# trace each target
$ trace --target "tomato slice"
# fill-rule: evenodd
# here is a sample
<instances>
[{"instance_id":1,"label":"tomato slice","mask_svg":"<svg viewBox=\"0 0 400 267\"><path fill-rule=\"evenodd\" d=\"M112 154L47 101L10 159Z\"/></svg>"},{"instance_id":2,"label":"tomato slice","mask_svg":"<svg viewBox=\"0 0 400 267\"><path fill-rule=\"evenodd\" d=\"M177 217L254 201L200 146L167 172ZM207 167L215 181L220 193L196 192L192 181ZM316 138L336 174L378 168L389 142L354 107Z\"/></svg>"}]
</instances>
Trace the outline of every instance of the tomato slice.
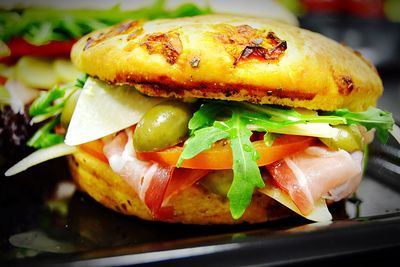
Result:
<instances>
[{"instance_id":1,"label":"tomato slice","mask_svg":"<svg viewBox=\"0 0 400 267\"><path fill-rule=\"evenodd\" d=\"M268 147L265 144L262 140L252 142L261 157L257 162L258 166L265 166L281 159L287 156L303 150L316 142L316 138L312 137L289 135L282 135L275 140L272 146ZM182 168L210 170L232 169L232 162L233 162L231 149L228 144L218 143L208 150L203 152L191 159L184 160L181 165ZM154 161L166 166L176 166L178 159L182 152L183 147L174 146L174 147L161 151L155 152L137 152L138 159L149 161ZM80 148L88 153L105 162L109 162L103 153L103 143L101 140L98 140L80 145Z\"/></svg>"},{"instance_id":2,"label":"tomato slice","mask_svg":"<svg viewBox=\"0 0 400 267\"><path fill-rule=\"evenodd\" d=\"M274 141L273 145L269 147L265 145L264 141L255 141L252 143L260 155L262 157L257 162L258 166L265 166L283 158L289 155L303 150L314 143L316 139L312 137L308 137L291 135L284 135L279 137ZM181 165L182 168L215 170L228 169L232 169L232 163L233 161L231 148L228 144L218 143L211 148L199 154L192 159L184 160ZM176 166L178 159L182 152L183 148L176 146L165 150L156 152L137 152L138 158L142 160L153 161L170 166Z\"/></svg>"},{"instance_id":3,"label":"tomato slice","mask_svg":"<svg viewBox=\"0 0 400 267\"><path fill-rule=\"evenodd\" d=\"M16 58L27 55L35 56L50 57L63 56L68 57L70 53L72 47L76 40L62 41L52 41L47 44L37 46L29 43L22 38L12 38L7 44L11 52L10 56L2 59L2 61L11 58Z\"/></svg>"},{"instance_id":4,"label":"tomato slice","mask_svg":"<svg viewBox=\"0 0 400 267\"><path fill-rule=\"evenodd\" d=\"M103 142L101 139L82 144L78 147L87 153L91 155L104 162L108 163L108 160L106 156L104 155L103 150L104 143Z\"/></svg>"}]
</instances>

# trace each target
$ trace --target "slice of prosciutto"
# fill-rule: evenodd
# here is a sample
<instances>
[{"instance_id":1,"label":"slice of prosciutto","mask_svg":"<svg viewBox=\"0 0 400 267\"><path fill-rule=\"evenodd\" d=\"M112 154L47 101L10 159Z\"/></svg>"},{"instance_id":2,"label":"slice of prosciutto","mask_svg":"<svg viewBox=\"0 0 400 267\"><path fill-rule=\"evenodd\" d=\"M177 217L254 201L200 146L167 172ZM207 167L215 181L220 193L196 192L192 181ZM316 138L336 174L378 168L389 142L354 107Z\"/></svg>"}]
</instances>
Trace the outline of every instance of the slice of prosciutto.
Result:
<instances>
[{"instance_id":1,"label":"slice of prosciutto","mask_svg":"<svg viewBox=\"0 0 400 267\"><path fill-rule=\"evenodd\" d=\"M363 152L359 151L354 152L351 154L343 150L331 151L325 147L317 146L312 146L302 151L267 166L267 168L275 183L283 190L288 193L291 198L302 214L307 215L313 210L315 201L321 198L331 199L337 201L347 197L357 189L361 180Z\"/></svg>"},{"instance_id":2,"label":"slice of prosciutto","mask_svg":"<svg viewBox=\"0 0 400 267\"><path fill-rule=\"evenodd\" d=\"M171 208L165 206L170 197L179 191L192 185L202 177L206 175L209 171L201 170L190 170L190 174L187 169L177 169L174 167L161 165L155 162L145 161L140 160L136 157L136 153L133 146L132 129L127 129L120 132L113 138L104 138L105 146L104 144L103 151L108 160L110 166L112 170L126 180L128 184L132 187L151 212L154 218L161 219L167 219L172 215Z\"/></svg>"}]
</instances>

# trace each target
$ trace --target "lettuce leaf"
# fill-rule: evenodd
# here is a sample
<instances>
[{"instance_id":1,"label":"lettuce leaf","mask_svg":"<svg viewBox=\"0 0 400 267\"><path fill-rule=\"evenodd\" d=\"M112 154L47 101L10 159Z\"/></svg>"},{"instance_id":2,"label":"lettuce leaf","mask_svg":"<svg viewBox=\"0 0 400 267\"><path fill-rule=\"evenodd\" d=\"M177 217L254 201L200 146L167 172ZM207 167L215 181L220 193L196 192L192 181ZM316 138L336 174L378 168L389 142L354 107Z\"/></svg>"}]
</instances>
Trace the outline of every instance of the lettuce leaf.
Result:
<instances>
[{"instance_id":1,"label":"lettuce leaf","mask_svg":"<svg viewBox=\"0 0 400 267\"><path fill-rule=\"evenodd\" d=\"M33 147L37 149L44 148L52 146L56 144L63 143L64 139L64 136L60 134L53 133L52 131L56 125L60 123L60 118L58 115L57 117L52 119L36 131L34 135L28 140L27 145Z\"/></svg>"},{"instance_id":2,"label":"lettuce leaf","mask_svg":"<svg viewBox=\"0 0 400 267\"><path fill-rule=\"evenodd\" d=\"M29 112L33 122L38 122L49 119L47 123L37 130L33 136L28 140L27 145L37 149L44 148L64 142L64 135L54 133L54 129L60 121L60 115L65 104L69 96L73 94L77 90L81 90L88 76L84 74L82 77L78 78L75 84L69 84L62 86L55 86L50 90L42 94L36 99L34 101L30 107Z\"/></svg>"}]
</instances>

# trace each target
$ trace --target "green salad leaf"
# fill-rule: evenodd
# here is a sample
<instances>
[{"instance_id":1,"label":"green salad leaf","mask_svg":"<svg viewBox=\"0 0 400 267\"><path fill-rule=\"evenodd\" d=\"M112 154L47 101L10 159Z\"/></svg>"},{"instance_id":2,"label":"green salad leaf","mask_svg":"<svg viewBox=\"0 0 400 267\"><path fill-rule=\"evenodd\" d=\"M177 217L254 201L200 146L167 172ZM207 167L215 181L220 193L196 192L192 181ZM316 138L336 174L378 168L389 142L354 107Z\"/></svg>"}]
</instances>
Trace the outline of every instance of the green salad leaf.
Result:
<instances>
[{"instance_id":1,"label":"green salad leaf","mask_svg":"<svg viewBox=\"0 0 400 267\"><path fill-rule=\"evenodd\" d=\"M85 74L76 80L75 84L71 83L66 84L62 86L57 85L52 88L48 91L41 93L39 97L34 100L30 107L29 111L29 115L33 117L38 116L43 116L50 117L59 114L62 110L68 97L72 93L77 89L82 89L85 82L88 76Z\"/></svg>"},{"instance_id":2,"label":"green salad leaf","mask_svg":"<svg viewBox=\"0 0 400 267\"><path fill-rule=\"evenodd\" d=\"M368 107L367 111L361 112L351 112L346 109L339 109L333 112L328 113L335 116L339 116L346 119L347 124L357 124L365 126L368 130L372 129L376 129L379 140L383 143L386 143L389 137L389 132L393 127L394 121L391 113L383 111L377 108L373 107Z\"/></svg>"},{"instance_id":3,"label":"green salad leaf","mask_svg":"<svg viewBox=\"0 0 400 267\"><path fill-rule=\"evenodd\" d=\"M28 140L27 145L36 148L36 149L49 147L56 144L62 143L64 140L64 136L60 134L52 133L52 131L57 124L59 124L60 120L59 116L55 118L54 118L41 127L38 131L36 131L34 135Z\"/></svg>"},{"instance_id":4,"label":"green salad leaf","mask_svg":"<svg viewBox=\"0 0 400 267\"><path fill-rule=\"evenodd\" d=\"M63 103L61 102L57 104L53 105L53 102L58 99L63 98L65 94L67 88L68 88L72 85L61 86L55 86L47 92L43 93L41 93L39 97L34 101L30 107L29 112L30 116L35 116L39 115L48 114L54 115L59 111L62 109Z\"/></svg>"},{"instance_id":5,"label":"green salad leaf","mask_svg":"<svg viewBox=\"0 0 400 267\"><path fill-rule=\"evenodd\" d=\"M182 153L177 163L178 168L184 159L189 159L206 150L210 148L216 142L222 139L229 137L229 133L223 130L213 126L209 127L203 128L195 132L193 136L187 140L185 144L186 148Z\"/></svg>"},{"instance_id":6,"label":"green salad leaf","mask_svg":"<svg viewBox=\"0 0 400 267\"><path fill-rule=\"evenodd\" d=\"M240 114L234 112L231 119L225 124L219 124L226 127L225 129L229 134L229 142L232 148L233 162L233 168L234 178L227 196L232 204L231 207L231 213L233 218L236 219L240 218L251 201L253 193L255 187L261 188L264 187L264 183L257 165L256 160L260 157L250 140L252 133L246 126L246 122L241 118Z\"/></svg>"},{"instance_id":7,"label":"green salad leaf","mask_svg":"<svg viewBox=\"0 0 400 267\"><path fill-rule=\"evenodd\" d=\"M342 109L338 111L313 115L304 115L293 109L269 105L258 105L241 102L215 101L205 101L193 115L189 123L190 136L185 143L183 151L177 163L178 168L184 160L189 159L212 147L215 142L226 140L232 148L233 164L233 180L227 196L230 202L230 210L233 218L237 219L241 217L250 203L255 187L262 188L264 183L256 162L259 156L250 139L254 131L263 132L265 145L270 146L277 136L274 131L285 126L297 124L324 123L332 125L347 125L356 124L363 125L369 129L376 128L381 141L386 141L389 132L394 124L393 119L390 114L375 108L370 108L365 112L351 112Z\"/></svg>"},{"instance_id":8,"label":"green salad leaf","mask_svg":"<svg viewBox=\"0 0 400 267\"><path fill-rule=\"evenodd\" d=\"M28 140L27 145L37 149L47 147L64 142L64 135L53 133L54 129L60 121L60 115L65 104L69 97L77 90L81 90L88 76L86 74L76 80L75 84L69 84L62 86L55 86L47 92L43 93L37 98L33 102L29 110L29 113L33 122L39 122L50 119L49 121L37 130L33 136Z\"/></svg>"}]
</instances>

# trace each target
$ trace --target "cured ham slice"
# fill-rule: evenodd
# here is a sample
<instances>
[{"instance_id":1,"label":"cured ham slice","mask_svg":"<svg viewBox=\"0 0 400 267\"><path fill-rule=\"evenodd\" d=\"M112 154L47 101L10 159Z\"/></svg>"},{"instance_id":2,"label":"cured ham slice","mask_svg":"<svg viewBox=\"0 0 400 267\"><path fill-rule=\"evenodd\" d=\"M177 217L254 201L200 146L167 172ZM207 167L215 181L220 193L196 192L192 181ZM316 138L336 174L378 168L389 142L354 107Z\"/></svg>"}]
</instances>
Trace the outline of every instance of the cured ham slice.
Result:
<instances>
[{"instance_id":1,"label":"cured ham slice","mask_svg":"<svg viewBox=\"0 0 400 267\"><path fill-rule=\"evenodd\" d=\"M162 166L156 163L142 161L137 159L135 151L133 147L131 130L125 130L127 131L118 133L116 137L110 141L106 140L103 150L105 155L108 159L111 169L125 179L129 185L133 187L141 200L147 205L154 216L157 217L163 201L163 197L173 171L173 167ZM152 193L148 195L149 189L150 187L152 189Z\"/></svg>"},{"instance_id":2,"label":"cured ham slice","mask_svg":"<svg viewBox=\"0 0 400 267\"><path fill-rule=\"evenodd\" d=\"M302 151L267 166L267 168L273 178L275 183L288 194L301 212L306 215L313 211L314 203L322 197L331 199L338 201L348 196L356 190L361 180L362 166L362 151L354 152L352 155L343 150L331 151L324 147L313 146Z\"/></svg>"},{"instance_id":3,"label":"cured ham slice","mask_svg":"<svg viewBox=\"0 0 400 267\"><path fill-rule=\"evenodd\" d=\"M209 171L201 170L176 169L175 167L161 165L155 162L139 160L136 156L132 140L132 130L128 129L119 133L112 139L105 139L105 144L103 150L113 171L125 179L130 186L135 190L139 197L146 205L150 210L154 218L158 218L172 216L171 209L165 206L169 198L177 192L192 185L202 177L206 175Z\"/></svg>"}]
</instances>

